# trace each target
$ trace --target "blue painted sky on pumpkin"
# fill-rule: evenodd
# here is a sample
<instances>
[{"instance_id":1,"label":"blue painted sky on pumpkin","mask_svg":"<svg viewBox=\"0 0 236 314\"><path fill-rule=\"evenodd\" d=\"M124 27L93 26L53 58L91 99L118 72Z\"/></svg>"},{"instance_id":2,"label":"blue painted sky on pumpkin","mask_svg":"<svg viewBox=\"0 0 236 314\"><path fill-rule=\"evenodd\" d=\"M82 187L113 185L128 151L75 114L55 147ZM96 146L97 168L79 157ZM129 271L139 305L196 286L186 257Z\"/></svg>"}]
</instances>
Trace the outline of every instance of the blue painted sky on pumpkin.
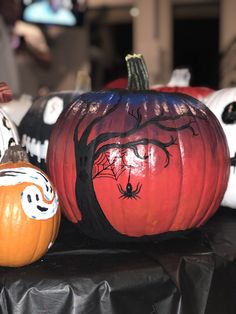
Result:
<instances>
[{"instance_id":1,"label":"blue painted sky on pumpkin","mask_svg":"<svg viewBox=\"0 0 236 314\"><path fill-rule=\"evenodd\" d=\"M158 92L151 90L132 91L123 89L115 89L109 90L96 91L83 94L78 98L87 103L95 103L107 105L114 105L118 103L124 103L122 104L128 103L134 105L132 106L137 106L141 105L145 103L161 104L165 103L171 106L182 104L189 105L195 108L204 109L206 108L204 104L199 101L191 96L182 93L162 92Z\"/></svg>"}]
</instances>

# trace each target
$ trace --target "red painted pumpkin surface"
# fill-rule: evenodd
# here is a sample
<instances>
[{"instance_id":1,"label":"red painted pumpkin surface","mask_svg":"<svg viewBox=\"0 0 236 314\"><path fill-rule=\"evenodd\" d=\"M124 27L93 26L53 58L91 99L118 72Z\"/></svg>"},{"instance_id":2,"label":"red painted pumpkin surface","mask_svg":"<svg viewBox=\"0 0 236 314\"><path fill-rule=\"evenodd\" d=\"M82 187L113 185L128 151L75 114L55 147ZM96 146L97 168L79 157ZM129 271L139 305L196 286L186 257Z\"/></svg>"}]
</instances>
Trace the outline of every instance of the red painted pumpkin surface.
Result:
<instances>
[{"instance_id":1,"label":"red painted pumpkin surface","mask_svg":"<svg viewBox=\"0 0 236 314\"><path fill-rule=\"evenodd\" d=\"M164 92L168 92L183 93L191 96L199 100L204 102L207 96L214 92L215 91L211 88L203 86L190 86L191 74L188 68L181 68L179 69L174 69L171 76L170 81L165 85L154 85L150 88L153 90Z\"/></svg>"},{"instance_id":2,"label":"red painted pumpkin surface","mask_svg":"<svg viewBox=\"0 0 236 314\"><path fill-rule=\"evenodd\" d=\"M47 158L49 174L57 189L65 216L71 221L78 224L79 228L88 235L99 239L115 241L132 240L144 240L155 238L164 233L189 229L201 226L213 215L218 208L226 188L229 171L229 154L226 139L218 120L207 107L196 99L183 94L157 92L148 90L146 67L141 56L128 56L127 60L129 75L129 90L110 90L86 93L80 96L75 103L60 116L51 133Z\"/></svg>"},{"instance_id":3,"label":"red painted pumpkin surface","mask_svg":"<svg viewBox=\"0 0 236 314\"><path fill-rule=\"evenodd\" d=\"M122 88L125 89L127 87L128 83L128 79L124 77L120 77L122 78L118 78L107 83L104 87L104 89Z\"/></svg>"},{"instance_id":4,"label":"red painted pumpkin surface","mask_svg":"<svg viewBox=\"0 0 236 314\"><path fill-rule=\"evenodd\" d=\"M170 80L167 84L167 85L156 84L151 86L150 89L153 90L164 92L168 92L183 93L191 96L199 100L204 102L207 96L208 96L214 92L215 91L211 88L204 86L190 86L191 73L190 73L188 69L182 68L184 69L174 69L171 76ZM127 88L128 84L128 79L126 78L118 78L106 84L104 88L106 89L123 88Z\"/></svg>"},{"instance_id":5,"label":"red painted pumpkin surface","mask_svg":"<svg viewBox=\"0 0 236 314\"><path fill-rule=\"evenodd\" d=\"M208 87L200 86L155 86L157 87L153 86L150 88L153 89L157 91L166 92L170 92L183 93L191 96L201 101L205 101L203 100L212 93L214 92L214 90Z\"/></svg>"}]
</instances>

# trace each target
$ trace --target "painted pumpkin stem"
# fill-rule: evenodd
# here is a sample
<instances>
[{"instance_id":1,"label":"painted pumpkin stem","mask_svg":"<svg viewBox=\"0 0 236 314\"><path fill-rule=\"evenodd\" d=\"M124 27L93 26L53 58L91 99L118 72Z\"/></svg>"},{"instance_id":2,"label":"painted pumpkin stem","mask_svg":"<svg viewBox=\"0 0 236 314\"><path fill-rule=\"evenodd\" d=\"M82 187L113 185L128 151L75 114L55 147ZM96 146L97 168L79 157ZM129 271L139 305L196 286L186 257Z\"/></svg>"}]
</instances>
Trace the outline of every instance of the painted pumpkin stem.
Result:
<instances>
[{"instance_id":1,"label":"painted pumpkin stem","mask_svg":"<svg viewBox=\"0 0 236 314\"><path fill-rule=\"evenodd\" d=\"M14 163L19 162L29 162L27 154L25 150L19 145L13 145L15 146L10 146L5 152L1 161L1 164L10 162Z\"/></svg>"},{"instance_id":2,"label":"painted pumpkin stem","mask_svg":"<svg viewBox=\"0 0 236 314\"><path fill-rule=\"evenodd\" d=\"M128 89L131 90L144 90L149 89L149 84L148 73L146 65L143 56L140 54L134 54L132 55L128 54L125 59L126 59L126 62L128 70Z\"/></svg>"}]
</instances>

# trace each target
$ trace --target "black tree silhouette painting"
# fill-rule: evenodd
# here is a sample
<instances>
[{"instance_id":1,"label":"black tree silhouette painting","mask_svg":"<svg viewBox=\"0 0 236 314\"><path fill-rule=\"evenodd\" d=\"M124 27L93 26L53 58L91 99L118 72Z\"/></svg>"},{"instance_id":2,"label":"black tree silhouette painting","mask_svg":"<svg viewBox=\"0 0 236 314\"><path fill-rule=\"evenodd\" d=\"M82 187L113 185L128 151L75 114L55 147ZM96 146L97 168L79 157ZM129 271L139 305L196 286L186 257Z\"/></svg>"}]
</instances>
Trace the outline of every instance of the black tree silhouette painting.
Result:
<instances>
[{"instance_id":1,"label":"black tree silhouette painting","mask_svg":"<svg viewBox=\"0 0 236 314\"><path fill-rule=\"evenodd\" d=\"M126 129L120 132L108 130L103 133L98 134L89 141L89 137L96 126L103 123L103 120L108 118L115 114L120 106L120 99L114 105L110 105L103 115L98 115L92 120L88 124L83 130L82 134L78 139L78 131L87 114L90 114L92 103L86 100L83 104L84 110L74 130L74 142L76 165L76 194L78 206L82 214L83 227L85 227L87 232L93 233L93 229L99 229L100 236L106 229L115 232L107 220L97 200L92 181L102 176L118 181L119 176L126 170L128 173L128 181L126 186L121 186L117 181L117 188L121 199L129 199L137 202L140 198L140 192L142 188L142 183L132 186L130 179L131 166L125 163L124 158L127 150L131 150L138 159L146 160L150 157L147 154L141 155L138 148L141 146L154 145L164 152L165 158L164 168L169 165L171 158L169 148L174 145L178 145L177 139L173 134L187 130L194 136L198 135L194 127L195 118L203 119L207 119L203 112L193 113L187 105L187 110L181 113L175 111L175 114L167 114L161 105L159 115L154 115L149 119L144 119L142 113L142 105L138 106L130 106L131 109L121 114L129 116L130 122ZM158 132L153 133L153 137L149 138L143 135L149 132L141 132L151 126L158 130L163 130L170 135L167 141L158 140ZM110 161L108 152L112 149L119 149L119 155ZM122 158L119 169L115 168L116 158ZM137 134L140 133L140 136L132 136Z\"/></svg>"}]
</instances>

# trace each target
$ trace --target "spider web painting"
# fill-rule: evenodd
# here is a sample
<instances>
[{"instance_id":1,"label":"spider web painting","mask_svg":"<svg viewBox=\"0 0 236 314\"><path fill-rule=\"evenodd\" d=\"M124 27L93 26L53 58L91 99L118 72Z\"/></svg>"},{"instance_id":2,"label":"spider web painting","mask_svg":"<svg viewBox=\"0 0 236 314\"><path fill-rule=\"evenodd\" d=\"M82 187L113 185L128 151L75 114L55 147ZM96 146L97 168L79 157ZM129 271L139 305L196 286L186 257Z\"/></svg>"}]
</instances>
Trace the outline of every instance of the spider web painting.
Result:
<instances>
[{"instance_id":1,"label":"spider web painting","mask_svg":"<svg viewBox=\"0 0 236 314\"><path fill-rule=\"evenodd\" d=\"M126 150L122 149L119 153L120 154L115 154L108 151L101 153L94 163L93 168L93 173L92 177L93 179L101 177L105 178L103 177L111 178L117 181L121 174L125 171L128 166L125 161L126 154Z\"/></svg>"}]
</instances>

